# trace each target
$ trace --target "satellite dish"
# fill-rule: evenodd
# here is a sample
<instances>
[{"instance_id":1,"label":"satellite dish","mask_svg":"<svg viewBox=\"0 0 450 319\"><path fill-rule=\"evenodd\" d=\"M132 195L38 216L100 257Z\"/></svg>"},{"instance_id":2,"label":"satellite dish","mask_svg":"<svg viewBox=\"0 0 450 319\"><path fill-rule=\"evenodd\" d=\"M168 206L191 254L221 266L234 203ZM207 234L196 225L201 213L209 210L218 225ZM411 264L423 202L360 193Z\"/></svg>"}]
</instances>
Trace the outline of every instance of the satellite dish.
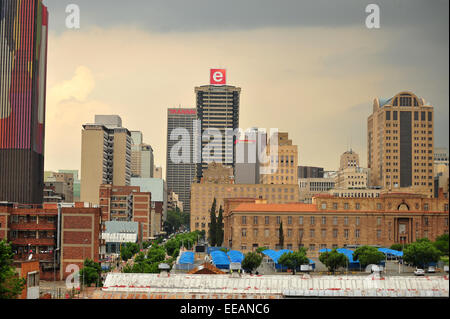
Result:
<instances>
[{"instance_id":1,"label":"satellite dish","mask_svg":"<svg viewBox=\"0 0 450 319\"><path fill-rule=\"evenodd\" d=\"M29 261L32 259L33 255L31 253L28 258L28 262Z\"/></svg>"}]
</instances>

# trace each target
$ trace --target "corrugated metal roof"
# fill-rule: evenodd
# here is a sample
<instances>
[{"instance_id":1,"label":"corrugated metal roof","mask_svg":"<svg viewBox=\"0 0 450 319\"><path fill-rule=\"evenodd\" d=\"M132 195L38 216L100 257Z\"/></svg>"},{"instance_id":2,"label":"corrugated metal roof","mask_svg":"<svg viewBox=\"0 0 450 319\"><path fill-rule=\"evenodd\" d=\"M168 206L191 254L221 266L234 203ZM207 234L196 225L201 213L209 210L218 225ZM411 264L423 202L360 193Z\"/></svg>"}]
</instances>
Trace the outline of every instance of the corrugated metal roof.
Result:
<instances>
[{"instance_id":1,"label":"corrugated metal roof","mask_svg":"<svg viewBox=\"0 0 450 319\"><path fill-rule=\"evenodd\" d=\"M131 292L153 294L225 294L247 294L260 296L266 298L270 296L300 297L315 296L337 296L344 297L367 296L411 297L416 296L449 297L449 286L448 277L436 276L429 277L401 276L392 276L378 279L375 275L363 276L319 276L315 277L284 275L259 276L245 275L240 278L233 278L229 275L204 275L170 274L169 278L157 274L109 273L102 289L104 293Z\"/></svg>"},{"instance_id":2,"label":"corrugated metal roof","mask_svg":"<svg viewBox=\"0 0 450 319\"><path fill-rule=\"evenodd\" d=\"M164 181L163 179L155 178L131 178L130 183L131 186L139 186L141 192L151 192L151 200L154 202L163 202L164 200Z\"/></svg>"}]
</instances>

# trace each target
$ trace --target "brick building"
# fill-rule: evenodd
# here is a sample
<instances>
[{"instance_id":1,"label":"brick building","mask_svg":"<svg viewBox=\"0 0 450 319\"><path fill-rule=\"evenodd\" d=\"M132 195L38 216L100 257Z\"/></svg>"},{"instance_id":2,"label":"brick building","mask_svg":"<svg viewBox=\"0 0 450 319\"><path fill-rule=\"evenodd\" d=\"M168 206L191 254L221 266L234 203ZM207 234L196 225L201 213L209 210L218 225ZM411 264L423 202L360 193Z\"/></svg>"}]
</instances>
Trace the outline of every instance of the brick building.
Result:
<instances>
[{"instance_id":1,"label":"brick building","mask_svg":"<svg viewBox=\"0 0 450 319\"><path fill-rule=\"evenodd\" d=\"M385 193L376 198L341 198L328 195L322 195L313 198L313 204L296 203L286 204L270 204L260 199L225 199L224 226L224 243L228 248L244 251L251 251L257 247L266 246L273 249L279 249L279 226L283 223L284 243L284 248L296 250L300 247L306 247L311 257L317 256L319 249L360 245L376 245L388 247L395 243L411 243L420 238L426 237L433 240L438 236L448 232L448 200L443 197L437 198L428 198L424 195L401 193Z\"/></svg>"},{"instance_id":2,"label":"brick building","mask_svg":"<svg viewBox=\"0 0 450 319\"><path fill-rule=\"evenodd\" d=\"M59 273L60 265L65 269L70 264L82 265L83 258L90 258L97 262L101 259L99 248L101 244L100 236L101 230L101 217L100 208L84 207L84 203L78 203L73 206L66 207L56 204L49 204L42 207L30 205L21 205L9 203L0 206L0 240L5 239L11 242L14 254L14 259L18 261L25 260L30 256L39 261L40 271L40 278L46 280L53 280L54 277L64 279L70 273L66 272Z\"/></svg>"},{"instance_id":3,"label":"brick building","mask_svg":"<svg viewBox=\"0 0 450 319\"><path fill-rule=\"evenodd\" d=\"M142 229L142 238L144 241L152 238L159 232L159 220L161 219L155 215L162 214L162 207L152 208L152 194L149 192L141 192L141 188L138 186L117 186L108 184L100 185L99 194L100 198L99 200L102 213L102 221L131 221L140 222Z\"/></svg>"}]
</instances>

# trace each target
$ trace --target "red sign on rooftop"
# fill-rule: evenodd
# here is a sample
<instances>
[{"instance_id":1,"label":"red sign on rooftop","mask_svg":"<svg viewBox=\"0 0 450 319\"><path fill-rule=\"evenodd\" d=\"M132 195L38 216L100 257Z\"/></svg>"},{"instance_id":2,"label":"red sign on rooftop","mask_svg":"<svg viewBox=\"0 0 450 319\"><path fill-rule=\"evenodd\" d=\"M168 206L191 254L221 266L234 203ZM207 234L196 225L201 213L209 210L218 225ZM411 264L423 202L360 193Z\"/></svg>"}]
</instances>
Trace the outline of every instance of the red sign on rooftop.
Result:
<instances>
[{"instance_id":1,"label":"red sign on rooftop","mask_svg":"<svg viewBox=\"0 0 450 319\"><path fill-rule=\"evenodd\" d=\"M180 114L189 115L196 114L196 110L194 109L185 109L179 108L177 109L169 109L169 114Z\"/></svg>"},{"instance_id":2,"label":"red sign on rooftop","mask_svg":"<svg viewBox=\"0 0 450 319\"><path fill-rule=\"evenodd\" d=\"M211 69L210 72L210 84L213 85L225 85L226 83L226 70L224 69Z\"/></svg>"}]
</instances>

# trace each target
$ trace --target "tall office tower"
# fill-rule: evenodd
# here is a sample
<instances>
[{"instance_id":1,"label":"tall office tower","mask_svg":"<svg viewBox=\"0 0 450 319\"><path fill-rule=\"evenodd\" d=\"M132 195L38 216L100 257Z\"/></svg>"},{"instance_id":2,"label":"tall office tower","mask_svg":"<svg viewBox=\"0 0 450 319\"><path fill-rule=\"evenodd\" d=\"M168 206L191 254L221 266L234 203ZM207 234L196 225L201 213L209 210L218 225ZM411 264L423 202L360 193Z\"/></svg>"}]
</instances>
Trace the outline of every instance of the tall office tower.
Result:
<instances>
[{"instance_id":1,"label":"tall office tower","mask_svg":"<svg viewBox=\"0 0 450 319\"><path fill-rule=\"evenodd\" d=\"M201 143L201 163L197 164L197 179L200 180L202 175L203 170L207 168L209 162L217 162L234 167L235 160L234 145L237 138L233 135L226 135L226 130L229 129L233 130L239 128L239 114L240 96L241 88L233 86L226 85L225 69L211 69L210 85L206 85L195 88L197 108L197 116L201 123L201 132L202 136ZM222 137L217 140L212 137L204 139L205 131L209 133L210 136L219 131ZM207 144L209 147L204 148Z\"/></svg>"},{"instance_id":2,"label":"tall office tower","mask_svg":"<svg viewBox=\"0 0 450 319\"><path fill-rule=\"evenodd\" d=\"M194 108L170 108L168 111L167 151L166 166L166 176L167 188L173 191L179 196L179 200L183 203L183 208L185 212L190 212L190 195L191 185L195 179L196 165L193 158L193 149L194 121L197 120L197 110ZM185 152L182 151L184 147Z\"/></svg>"},{"instance_id":3,"label":"tall office tower","mask_svg":"<svg viewBox=\"0 0 450 319\"><path fill-rule=\"evenodd\" d=\"M6 201L33 204L41 204L43 199L44 145L46 93L48 14L47 9L40 0L26 1L2 0L0 4L0 149L0 201Z\"/></svg>"},{"instance_id":4,"label":"tall office tower","mask_svg":"<svg viewBox=\"0 0 450 319\"><path fill-rule=\"evenodd\" d=\"M131 139L132 143L131 148L131 176L133 177L152 178L154 169L154 156L152 146L144 143L143 142L143 136L142 132L138 131L131 131Z\"/></svg>"},{"instance_id":5,"label":"tall office tower","mask_svg":"<svg viewBox=\"0 0 450 319\"><path fill-rule=\"evenodd\" d=\"M431 196L433 192L433 151L434 147L433 118L433 107L429 105L421 98L410 92L401 92L389 99L374 99L373 112L368 119L368 156L369 180L371 186L380 186L388 190L401 189Z\"/></svg>"},{"instance_id":6,"label":"tall office tower","mask_svg":"<svg viewBox=\"0 0 450 319\"><path fill-rule=\"evenodd\" d=\"M96 116L96 123L92 124L84 124L82 132L81 179L80 201L99 204L99 186L102 184L111 184L119 186L125 186L130 184L131 172L131 135L128 129L121 127L121 118L115 115L113 116Z\"/></svg>"},{"instance_id":7,"label":"tall office tower","mask_svg":"<svg viewBox=\"0 0 450 319\"><path fill-rule=\"evenodd\" d=\"M236 184L259 184L260 178L260 166L259 151L260 147L264 149L266 145L257 140L261 139L261 134L259 133L257 128L251 128L240 135L238 140L236 140L236 158L234 171L235 181Z\"/></svg>"},{"instance_id":8,"label":"tall office tower","mask_svg":"<svg viewBox=\"0 0 450 319\"><path fill-rule=\"evenodd\" d=\"M356 153L351 149L350 150L343 153L340 158L340 170L343 170L350 167L359 167L359 155Z\"/></svg>"},{"instance_id":9,"label":"tall office tower","mask_svg":"<svg viewBox=\"0 0 450 319\"><path fill-rule=\"evenodd\" d=\"M261 174L261 182L264 184L298 184L298 146L292 144L292 140L289 139L287 132L279 132L277 137L278 139L278 150L277 154L269 154L271 148L266 147L268 157L270 157L270 162L260 165L268 171L270 165L270 171L266 174ZM270 137L266 145L271 144Z\"/></svg>"}]
</instances>

